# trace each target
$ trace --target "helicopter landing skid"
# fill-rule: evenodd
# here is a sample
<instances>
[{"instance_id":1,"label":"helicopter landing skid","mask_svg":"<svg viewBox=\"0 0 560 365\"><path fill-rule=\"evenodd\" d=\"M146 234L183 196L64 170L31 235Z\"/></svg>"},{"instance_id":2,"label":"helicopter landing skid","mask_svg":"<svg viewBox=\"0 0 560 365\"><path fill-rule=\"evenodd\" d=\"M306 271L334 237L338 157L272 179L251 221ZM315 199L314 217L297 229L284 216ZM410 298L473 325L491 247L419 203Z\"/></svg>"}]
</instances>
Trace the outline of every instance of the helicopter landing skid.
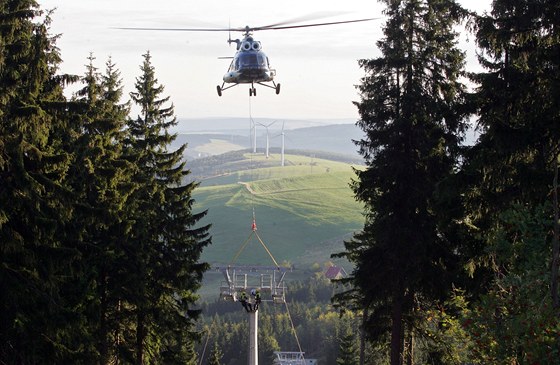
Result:
<instances>
[{"instance_id":1,"label":"helicopter landing skid","mask_svg":"<svg viewBox=\"0 0 560 365\"><path fill-rule=\"evenodd\" d=\"M280 93L280 84L276 84L273 80L272 82L273 85L269 85L261 82L257 82L257 84L270 88L274 89L277 95L278 94ZM230 86L225 87L224 88L225 84L224 82L221 86L217 85L216 89L217 89L218 96L222 97L222 92L226 90L235 86L239 85L239 83L236 83ZM250 89L249 90L249 95L252 96L256 96L256 87L255 89L253 82Z\"/></svg>"},{"instance_id":2,"label":"helicopter landing skid","mask_svg":"<svg viewBox=\"0 0 560 365\"><path fill-rule=\"evenodd\" d=\"M222 96L222 92L228 89L238 85L238 83L236 83L230 86L226 87L224 87L225 83L221 85L223 86L217 85L217 92L220 97Z\"/></svg>"},{"instance_id":3,"label":"helicopter landing skid","mask_svg":"<svg viewBox=\"0 0 560 365\"><path fill-rule=\"evenodd\" d=\"M280 92L280 84L276 84L273 80L272 82L273 85L271 85L265 84L261 82L257 82L257 84L270 88L275 89L276 94L278 95ZM255 94L256 96L256 91Z\"/></svg>"}]
</instances>

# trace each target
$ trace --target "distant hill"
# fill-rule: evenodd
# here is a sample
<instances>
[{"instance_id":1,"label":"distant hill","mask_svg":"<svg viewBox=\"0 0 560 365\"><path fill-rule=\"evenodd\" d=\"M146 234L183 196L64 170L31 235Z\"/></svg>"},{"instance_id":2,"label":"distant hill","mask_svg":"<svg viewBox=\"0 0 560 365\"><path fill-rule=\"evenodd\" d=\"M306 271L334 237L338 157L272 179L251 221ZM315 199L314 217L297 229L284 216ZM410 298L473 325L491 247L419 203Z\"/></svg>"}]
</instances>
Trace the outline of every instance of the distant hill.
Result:
<instances>
[{"instance_id":1,"label":"distant hill","mask_svg":"<svg viewBox=\"0 0 560 365\"><path fill-rule=\"evenodd\" d=\"M251 118L223 117L225 118L216 117L214 118L179 118L177 126L173 130L179 133L184 134L208 133L229 134L233 131L237 131L236 134L245 134L251 127ZM282 119L262 118L254 117L252 121L266 125L274 123L271 129L280 130L283 123L288 130L311 127L318 127L336 124L353 124L357 121L348 118L344 119Z\"/></svg>"},{"instance_id":2,"label":"distant hill","mask_svg":"<svg viewBox=\"0 0 560 365\"><path fill-rule=\"evenodd\" d=\"M285 138L285 148L287 153L295 151L322 151L348 155L354 158L358 157L357 148L352 141L361 139L363 134L361 130L353 124L334 124L292 129L284 128ZM222 154L228 152L252 148L249 127L244 130L234 129L226 130L222 129L214 132L195 132L189 133L179 132L177 139L171 147L176 148L182 144L187 143L188 147L186 151L187 158L191 160L198 158ZM269 148L278 150L281 146L281 130L282 124L270 126L269 133ZM257 151L263 153L266 147L266 132L264 128L257 126Z\"/></svg>"}]
</instances>

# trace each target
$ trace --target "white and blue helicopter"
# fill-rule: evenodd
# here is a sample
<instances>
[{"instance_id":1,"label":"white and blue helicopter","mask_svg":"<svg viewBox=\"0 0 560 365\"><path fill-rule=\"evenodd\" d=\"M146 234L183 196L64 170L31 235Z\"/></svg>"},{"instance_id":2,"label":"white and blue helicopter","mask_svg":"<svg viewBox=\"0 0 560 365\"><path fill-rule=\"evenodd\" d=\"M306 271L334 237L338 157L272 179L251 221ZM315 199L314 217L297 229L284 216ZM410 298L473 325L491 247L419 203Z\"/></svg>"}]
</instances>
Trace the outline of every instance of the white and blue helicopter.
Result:
<instances>
[{"instance_id":1,"label":"white and blue helicopter","mask_svg":"<svg viewBox=\"0 0 560 365\"><path fill-rule=\"evenodd\" d=\"M206 31L214 32L225 31L230 32L227 43L236 43L236 54L232 57L219 57L223 59L232 59L227 73L223 77L223 84L217 86L217 94L222 97L222 92L240 84L250 84L249 95L256 96L256 91L255 84L261 85L275 90L276 94L280 94L280 84L275 82L276 70L270 67L269 59L262 50L261 42L254 39L252 34L256 31L265 30L273 30L299 28L361 22L374 20L379 18L362 19L298 25L285 25L295 21L278 23L264 26L254 27L246 26L242 28L119 28L117 29L136 30L171 31L183 31L187 32ZM231 39L231 32L242 32L244 37L241 39Z\"/></svg>"}]
</instances>

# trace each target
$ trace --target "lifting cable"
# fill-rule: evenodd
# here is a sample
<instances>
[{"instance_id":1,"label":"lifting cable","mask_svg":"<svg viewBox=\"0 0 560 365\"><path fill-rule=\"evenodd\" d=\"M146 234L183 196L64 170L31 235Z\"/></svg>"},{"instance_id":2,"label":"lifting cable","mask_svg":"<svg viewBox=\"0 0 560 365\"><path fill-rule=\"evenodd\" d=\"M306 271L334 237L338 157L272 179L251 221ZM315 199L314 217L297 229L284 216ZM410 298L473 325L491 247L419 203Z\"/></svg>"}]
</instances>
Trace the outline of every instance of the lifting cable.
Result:
<instances>
[{"instance_id":1,"label":"lifting cable","mask_svg":"<svg viewBox=\"0 0 560 365\"><path fill-rule=\"evenodd\" d=\"M280 266L278 264L271 253L267 247L261 239L260 236L256 233L256 229L254 232L259 241L263 247L269 255L272 260L277 268L278 267Z\"/></svg>"},{"instance_id":2,"label":"lifting cable","mask_svg":"<svg viewBox=\"0 0 560 365\"><path fill-rule=\"evenodd\" d=\"M256 220L255 216L254 207L253 208L253 215L252 230L250 234L229 264L231 266L233 265L241 253L245 248L249 242L252 236L255 235L265 250L266 251L276 267L279 267L279 265L266 245L260 237L257 232Z\"/></svg>"},{"instance_id":3,"label":"lifting cable","mask_svg":"<svg viewBox=\"0 0 560 365\"><path fill-rule=\"evenodd\" d=\"M214 317L208 329L205 343L203 349L201 357L200 355L200 360L198 364L198 365L202 365L202 361L204 360L205 354L209 340L211 332L215 322L215 318Z\"/></svg>"},{"instance_id":4,"label":"lifting cable","mask_svg":"<svg viewBox=\"0 0 560 365\"><path fill-rule=\"evenodd\" d=\"M255 232L251 232L251 233L242 245L232 260L230 261L229 266L232 266L235 262L250 240L254 233Z\"/></svg>"},{"instance_id":5,"label":"lifting cable","mask_svg":"<svg viewBox=\"0 0 560 365\"><path fill-rule=\"evenodd\" d=\"M288 306L287 302L284 300L285 307L287 312L288 316L294 335L296 342L298 346L299 351L303 358L303 353L299 339L297 335L297 332L292 319Z\"/></svg>"},{"instance_id":6,"label":"lifting cable","mask_svg":"<svg viewBox=\"0 0 560 365\"><path fill-rule=\"evenodd\" d=\"M254 181L254 174L255 166L253 156L257 149L256 144L256 124L252 117L252 110L251 97L249 97L249 110L250 132L252 128L253 136L249 132L250 146L254 148L250 152L250 181ZM253 218L254 216L254 196L250 191L251 197L251 205L253 208ZM254 147L253 145L254 142Z\"/></svg>"}]
</instances>

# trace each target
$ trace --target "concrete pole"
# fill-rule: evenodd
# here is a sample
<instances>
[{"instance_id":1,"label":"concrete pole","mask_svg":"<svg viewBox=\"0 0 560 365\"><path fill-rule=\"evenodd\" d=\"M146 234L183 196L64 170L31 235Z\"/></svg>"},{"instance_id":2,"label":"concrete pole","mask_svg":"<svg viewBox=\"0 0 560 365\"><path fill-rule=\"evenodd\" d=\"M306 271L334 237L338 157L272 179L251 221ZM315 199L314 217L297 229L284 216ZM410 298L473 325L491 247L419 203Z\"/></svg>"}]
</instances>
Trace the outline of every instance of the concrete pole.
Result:
<instances>
[{"instance_id":1,"label":"concrete pole","mask_svg":"<svg viewBox=\"0 0 560 365\"><path fill-rule=\"evenodd\" d=\"M258 365L258 335L257 337L258 331L258 310L256 311L252 311L248 313L249 319L249 328L250 332L248 358L248 365Z\"/></svg>"}]
</instances>

